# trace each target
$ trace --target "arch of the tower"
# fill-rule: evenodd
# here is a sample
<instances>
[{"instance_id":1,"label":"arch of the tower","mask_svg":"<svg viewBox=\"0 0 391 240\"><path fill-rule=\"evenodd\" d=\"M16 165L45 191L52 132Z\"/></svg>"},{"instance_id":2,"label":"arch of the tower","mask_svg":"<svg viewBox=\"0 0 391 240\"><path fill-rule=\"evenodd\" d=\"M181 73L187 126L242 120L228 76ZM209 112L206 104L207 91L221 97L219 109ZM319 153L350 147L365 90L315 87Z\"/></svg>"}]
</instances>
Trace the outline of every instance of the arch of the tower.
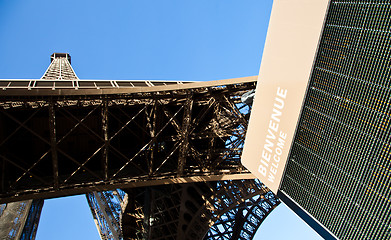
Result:
<instances>
[{"instance_id":1,"label":"arch of the tower","mask_svg":"<svg viewBox=\"0 0 391 240\"><path fill-rule=\"evenodd\" d=\"M128 196L127 205L123 214L121 223L124 239L190 239L252 239L257 229L269 213L279 204L279 200L261 183L256 180L228 180L222 181L196 183L178 184L139 188L127 189Z\"/></svg>"}]
</instances>

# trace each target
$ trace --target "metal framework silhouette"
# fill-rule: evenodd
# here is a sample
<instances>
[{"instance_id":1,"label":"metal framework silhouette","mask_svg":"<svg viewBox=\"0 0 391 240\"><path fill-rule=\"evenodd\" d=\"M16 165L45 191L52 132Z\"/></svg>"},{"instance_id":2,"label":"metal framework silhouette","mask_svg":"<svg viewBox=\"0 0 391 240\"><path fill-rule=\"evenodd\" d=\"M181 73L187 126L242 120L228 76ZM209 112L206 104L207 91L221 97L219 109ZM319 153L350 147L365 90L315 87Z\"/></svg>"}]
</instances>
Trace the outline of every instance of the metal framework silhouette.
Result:
<instances>
[{"instance_id":1,"label":"metal framework silhouette","mask_svg":"<svg viewBox=\"0 0 391 240\"><path fill-rule=\"evenodd\" d=\"M86 193L93 214L103 239L199 239L203 238L218 239L224 236L230 239L250 239L264 218L280 202L240 164L240 158L251 107L240 100L241 96L255 88L257 77L250 77L207 82L201 82L97 80L79 80L71 66L69 54L55 53L51 56L51 64L41 79L0 80L0 123L2 127L0 133L0 153L2 177L0 181L0 202L6 203L31 199L41 199Z\"/></svg>"}]
</instances>

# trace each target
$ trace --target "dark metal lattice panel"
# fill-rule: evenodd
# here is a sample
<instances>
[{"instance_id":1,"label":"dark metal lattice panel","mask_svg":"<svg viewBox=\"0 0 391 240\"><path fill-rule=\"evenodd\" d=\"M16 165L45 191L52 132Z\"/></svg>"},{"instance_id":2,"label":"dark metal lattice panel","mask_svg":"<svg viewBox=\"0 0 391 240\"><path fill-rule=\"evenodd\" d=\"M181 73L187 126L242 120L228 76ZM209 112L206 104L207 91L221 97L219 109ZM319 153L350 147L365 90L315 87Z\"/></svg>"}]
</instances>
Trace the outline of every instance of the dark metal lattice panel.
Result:
<instances>
[{"instance_id":1,"label":"dark metal lattice panel","mask_svg":"<svg viewBox=\"0 0 391 240\"><path fill-rule=\"evenodd\" d=\"M328 12L303 109L281 187L282 192L290 197L340 239L390 239L391 235L390 213L391 209L391 151L390 147L391 137L391 82L390 78L391 40L391 1L342 1L332 0Z\"/></svg>"},{"instance_id":2,"label":"dark metal lattice panel","mask_svg":"<svg viewBox=\"0 0 391 240\"><path fill-rule=\"evenodd\" d=\"M259 227L268 215L280 202L278 198L270 191L262 195L257 195L251 198L249 198L234 208L227 211L223 214L220 217L209 229L205 238L203 239L218 240L222 239L237 240L247 240L253 238ZM259 182L256 178L255 182Z\"/></svg>"},{"instance_id":3,"label":"dark metal lattice panel","mask_svg":"<svg viewBox=\"0 0 391 240\"><path fill-rule=\"evenodd\" d=\"M87 193L87 198L102 239L214 239L222 237L232 239L251 239L264 218L279 204L279 200L260 182L249 178L254 177L239 163L250 110L250 106L241 102L241 96L255 88L255 78L251 77L185 85L180 82L152 81L113 81L79 80L71 67L69 54L54 53L51 58L52 62L41 80L0 80L0 86L3 92L0 96L0 124L5 127L0 129L0 154L2 178L0 184L0 202L7 202L32 198L43 198L105 190L111 191ZM7 220L28 219L22 238L28 239L35 235L43 200L27 200L31 209L28 217L25 202L0 205L0 213L14 213ZM18 232L14 231L15 226L11 226L10 234L20 234L22 227L19 223ZM127 188L128 196L118 188ZM1 228L11 225L1 224ZM14 206L16 212L9 207Z\"/></svg>"},{"instance_id":4,"label":"dark metal lattice panel","mask_svg":"<svg viewBox=\"0 0 391 240\"><path fill-rule=\"evenodd\" d=\"M123 235L125 239L233 239L252 239L261 223L272 210L279 204L279 200L261 183L257 180L237 180L235 181L226 181L163 185L150 187L127 189L128 203L125 212L119 208L106 211L113 202L114 195L110 192L87 194L90 205L103 239L122 239L122 232L118 229L118 224L111 215L121 216ZM235 127L236 134L233 134L225 140L225 149L235 149L239 153L243 146L243 138L245 133L246 120ZM240 102L235 102L231 107L235 106L244 117L250 112L251 106ZM213 140L208 145L208 152L213 150L217 143ZM239 161L240 154L231 155L227 150L226 154ZM184 166L177 167L183 171ZM183 153L178 153L180 158ZM218 107L213 111L219 111ZM186 117L183 121L187 122Z\"/></svg>"},{"instance_id":5,"label":"dark metal lattice panel","mask_svg":"<svg viewBox=\"0 0 391 240\"><path fill-rule=\"evenodd\" d=\"M127 189L129 199L128 204L122 218L122 223L124 239L151 239L155 240L162 239L194 240L203 239L252 239L259 226L269 213L279 204L279 200L263 184L256 180L231 180L227 181L177 184Z\"/></svg>"},{"instance_id":6,"label":"dark metal lattice panel","mask_svg":"<svg viewBox=\"0 0 391 240\"><path fill-rule=\"evenodd\" d=\"M153 185L173 182L172 177L201 177L203 181L214 176L216 180L223 174L250 174L240 163L241 148L247 123L248 115L241 113L240 95L256 87L254 82L243 83L160 92L88 96L0 96L0 124L5 127L0 130L0 144L3 175L0 196L4 202L7 196L15 200L24 196L42 198L56 196L57 191L63 195L87 192L92 185L97 190L108 190L120 187L141 184L146 181ZM195 181L189 178L182 181Z\"/></svg>"}]
</instances>

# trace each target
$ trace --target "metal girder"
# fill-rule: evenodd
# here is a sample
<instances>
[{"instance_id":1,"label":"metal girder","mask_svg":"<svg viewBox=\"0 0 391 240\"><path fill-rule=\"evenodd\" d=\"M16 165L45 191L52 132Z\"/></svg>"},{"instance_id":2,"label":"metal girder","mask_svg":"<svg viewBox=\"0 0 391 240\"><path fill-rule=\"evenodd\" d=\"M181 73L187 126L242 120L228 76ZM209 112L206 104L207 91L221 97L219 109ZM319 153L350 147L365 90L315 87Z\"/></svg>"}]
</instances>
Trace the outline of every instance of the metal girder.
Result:
<instances>
[{"instance_id":1,"label":"metal girder","mask_svg":"<svg viewBox=\"0 0 391 240\"><path fill-rule=\"evenodd\" d=\"M2 91L1 95L6 96L73 96L77 95L81 96L90 95L102 95L123 94L136 93L159 92L164 92L187 89L204 88L234 84L239 84L251 82L256 82L258 76L247 77L219 80L215 81L201 82L175 81L162 81L128 80L93 80L71 79L53 80L49 79L0 79L0 88Z\"/></svg>"},{"instance_id":2,"label":"metal girder","mask_svg":"<svg viewBox=\"0 0 391 240\"><path fill-rule=\"evenodd\" d=\"M108 178L108 154L109 148L108 127L108 104L106 99L104 99L102 105L102 113L101 111L102 119L102 132L104 143L104 145L102 155L102 161L104 168L104 178L107 182Z\"/></svg>"},{"instance_id":3,"label":"metal girder","mask_svg":"<svg viewBox=\"0 0 391 240\"><path fill-rule=\"evenodd\" d=\"M252 239L257 231L260 225L272 210L279 205L280 201L275 197L273 193L269 191L269 192L250 198L239 204L235 207L225 212L208 231L207 236L203 239L211 239L215 240L222 239L243 240Z\"/></svg>"},{"instance_id":4,"label":"metal girder","mask_svg":"<svg viewBox=\"0 0 391 240\"><path fill-rule=\"evenodd\" d=\"M230 180L225 181L179 184L139 188L126 189L129 197L129 204L124 211L122 226L124 234L124 239L149 239L153 240L164 239L179 239L183 240L200 239L252 239L260 224L273 209L279 204L279 200L262 184L256 180ZM137 215L149 223L142 228L134 221L136 216L134 212L136 201L138 207L145 214Z\"/></svg>"},{"instance_id":5,"label":"metal girder","mask_svg":"<svg viewBox=\"0 0 391 240\"><path fill-rule=\"evenodd\" d=\"M196 88L176 89L160 92L143 92L124 94L101 95L47 96L0 96L0 115L4 128L1 141L3 165L2 171L7 171L0 184L4 187L0 193L0 202L5 202L33 198L43 198L83 193L93 190L101 191L124 187L131 187L169 183L174 181L194 181L195 177L205 180L210 176L215 179L222 175L248 174L249 172L240 165L240 145L244 138L246 117L235 106L239 104L241 94L255 88L255 82L251 81L247 82L239 81L230 84Z\"/></svg>"},{"instance_id":6,"label":"metal girder","mask_svg":"<svg viewBox=\"0 0 391 240\"><path fill-rule=\"evenodd\" d=\"M52 157L53 175L54 187L57 191L59 189L58 170L58 165L57 146L56 133L54 104L52 100L51 100L49 102L49 123L50 141Z\"/></svg>"},{"instance_id":7,"label":"metal girder","mask_svg":"<svg viewBox=\"0 0 391 240\"><path fill-rule=\"evenodd\" d=\"M279 202L274 195L240 164L240 160L250 107L240 102L240 96L255 88L256 77L250 77L217 81L192 83L153 81L79 80L71 67L69 54L56 53L51 56L51 64L41 79L19 80L0 80L2 91L0 95L0 138L1 180L0 203L33 198L46 198L85 193L102 239L227 239L251 239L259 225L267 215ZM128 195L116 188L125 188Z\"/></svg>"},{"instance_id":8,"label":"metal girder","mask_svg":"<svg viewBox=\"0 0 391 240\"><path fill-rule=\"evenodd\" d=\"M191 119L191 114L193 103L193 101L192 96L188 96L188 97L185 104L182 123L181 134L182 134L181 138L181 146L179 150L178 163L178 176L184 175L183 174L186 161L186 157L188 149L189 141L189 134Z\"/></svg>"}]
</instances>

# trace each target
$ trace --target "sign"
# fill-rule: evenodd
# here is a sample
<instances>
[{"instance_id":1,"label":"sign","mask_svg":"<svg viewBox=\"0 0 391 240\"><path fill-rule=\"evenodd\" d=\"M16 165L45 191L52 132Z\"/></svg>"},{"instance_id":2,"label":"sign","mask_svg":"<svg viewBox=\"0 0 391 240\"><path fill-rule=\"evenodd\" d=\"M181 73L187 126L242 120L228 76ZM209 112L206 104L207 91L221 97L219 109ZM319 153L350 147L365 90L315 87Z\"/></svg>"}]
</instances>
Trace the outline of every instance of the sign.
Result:
<instances>
[{"instance_id":1,"label":"sign","mask_svg":"<svg viewBox=\"0 0 391 240\"><path fill-rule=\"evenodd\" d=\"M242 164L246 167L270 189L275 193L277 193L282 177L295 131L311 72L328 6L330 0L274 0L273 6L258 79L257 86L242 156Z\"/></svg>"}]
</instances>

